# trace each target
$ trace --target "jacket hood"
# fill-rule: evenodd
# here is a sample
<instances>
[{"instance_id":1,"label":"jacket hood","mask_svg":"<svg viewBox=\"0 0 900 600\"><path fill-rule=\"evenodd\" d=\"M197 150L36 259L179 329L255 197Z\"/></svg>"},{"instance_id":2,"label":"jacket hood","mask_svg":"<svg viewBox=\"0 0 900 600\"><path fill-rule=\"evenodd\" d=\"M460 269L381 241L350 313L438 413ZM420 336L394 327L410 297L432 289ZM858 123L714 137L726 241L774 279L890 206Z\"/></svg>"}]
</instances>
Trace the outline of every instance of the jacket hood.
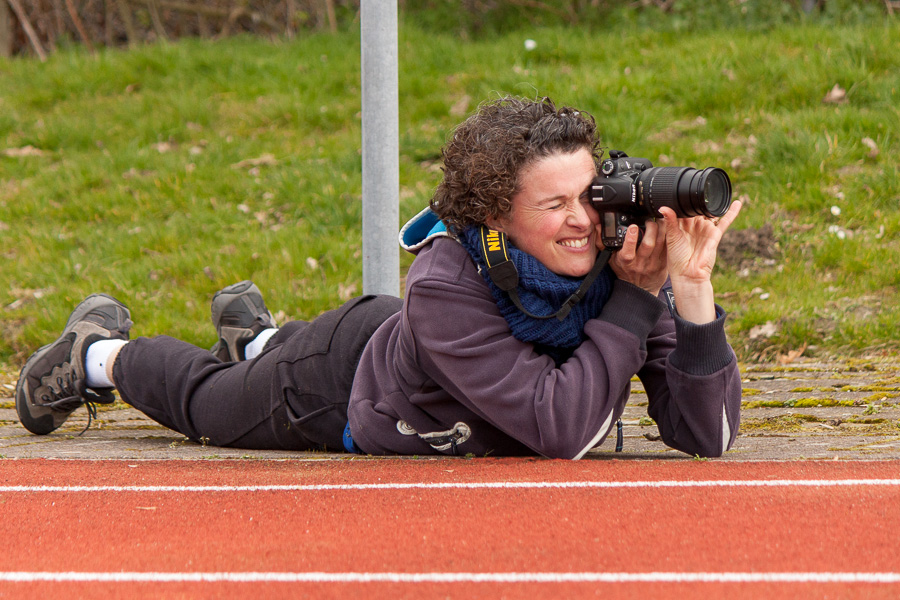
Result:
<instances>
[{"instance_id":1,"label":"jacket hood","mask_svg":"<svg viewBox=\"0 0 900 600\"><path fill-rule=\"evenodd\" d=\"M437 237L452 237L447 230L446 226L434 212L429 207L422 210L402 227L399 233L399 244L405 250L413 254L417 254L419 250L429 244Z\"/></svg>"}]
</instances>

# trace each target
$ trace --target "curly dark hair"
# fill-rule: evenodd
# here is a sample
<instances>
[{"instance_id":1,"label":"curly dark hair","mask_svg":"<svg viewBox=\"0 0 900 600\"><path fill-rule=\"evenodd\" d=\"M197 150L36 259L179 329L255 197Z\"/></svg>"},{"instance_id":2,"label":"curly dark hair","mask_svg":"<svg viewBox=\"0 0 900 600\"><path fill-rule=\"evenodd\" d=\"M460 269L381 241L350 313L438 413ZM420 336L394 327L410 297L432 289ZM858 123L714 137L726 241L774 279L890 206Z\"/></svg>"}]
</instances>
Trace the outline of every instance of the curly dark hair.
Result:
<instances>
[{"instance_id":1,"label":"curly dark hair","mask_svg":"<svg viewBox=\"0 0 900 600\"><path fill-rule=\"evenodd\" d=\"M570 153L582 149L588 149L598 164L602 155L594 118L589 114L569 107L557 108L549 98L533 100L507 96L481 105L478 110L455 129L451 138L442 150L443 177L430 203L433 210L452 230L460 231L470 225L484 224L489 218L499 219L508 215L512 208L512 199L520 187L520 174L536 160L555 153Z\"/></svg>"}]
</instances>

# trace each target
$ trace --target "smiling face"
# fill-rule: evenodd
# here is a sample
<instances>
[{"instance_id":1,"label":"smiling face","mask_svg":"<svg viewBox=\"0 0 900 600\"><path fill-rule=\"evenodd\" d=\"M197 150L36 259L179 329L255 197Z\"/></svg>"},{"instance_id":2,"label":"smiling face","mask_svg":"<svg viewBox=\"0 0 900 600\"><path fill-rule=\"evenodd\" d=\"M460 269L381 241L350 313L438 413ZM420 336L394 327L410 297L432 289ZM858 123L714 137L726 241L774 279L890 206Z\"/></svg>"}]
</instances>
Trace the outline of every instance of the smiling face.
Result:
<instances>
[{"instance_id":1,"label":"smiling face","mask_svg":"<svg viewBox=\"0 0 900 600\"><path fill-rule=\"evenodd\" d=\"M593 266L598 253L597 244L599 214L590 204L587 190L596 174L594 160L589 150L583 149L570 153L556 153L537 160L521 173L519 190L512 199L512 210L506 217L488 222L489 226L505 233L517 248L533 256L555 274L581 278L588 274Z\"/></svg>"}]
</instances>

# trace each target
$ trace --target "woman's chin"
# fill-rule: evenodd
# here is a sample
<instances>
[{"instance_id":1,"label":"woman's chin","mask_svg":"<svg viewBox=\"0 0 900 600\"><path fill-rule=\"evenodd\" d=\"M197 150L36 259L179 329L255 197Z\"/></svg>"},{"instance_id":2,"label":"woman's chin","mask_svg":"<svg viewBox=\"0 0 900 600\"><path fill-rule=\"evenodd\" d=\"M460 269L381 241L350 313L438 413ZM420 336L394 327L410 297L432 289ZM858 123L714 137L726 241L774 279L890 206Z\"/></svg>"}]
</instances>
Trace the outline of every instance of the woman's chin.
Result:
<instances>
[{"instance_id":1,"label":"woman's chin","mask_svg":"<svg viewBox=\"0 0 900 600\"><path fill-rule=\"evenodd\" d=\"M585 276L590 272L593 267L593 262L579 261L572 261L565 264L561 264L555 269L551 269L556 274L574 278L580 278Z\"/></svg>"}]
</instances>

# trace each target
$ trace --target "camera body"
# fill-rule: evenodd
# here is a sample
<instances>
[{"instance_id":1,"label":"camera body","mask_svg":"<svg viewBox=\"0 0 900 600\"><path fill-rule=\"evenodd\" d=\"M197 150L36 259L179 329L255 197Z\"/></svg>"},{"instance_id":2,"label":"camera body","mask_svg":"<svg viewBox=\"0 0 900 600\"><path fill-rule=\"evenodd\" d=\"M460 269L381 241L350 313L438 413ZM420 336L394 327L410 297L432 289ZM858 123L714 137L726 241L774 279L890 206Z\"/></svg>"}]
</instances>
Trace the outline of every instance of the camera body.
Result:
<instances>
[{"instance_id":1,"label":"camera body","mask_svg":"<svg viewBox=\"0 0 900 600\"><path fill-rule=\"evenodd\" d=\"M609 156L600 165L600 174L593 180L589 192L589 197L593 207L600 213L601 239L605 247L614 250L622 248L627 228L634 223L643 230L646 219L661 217L660 208L668 205L679 218L700 216L719 217L726 213L731 203L731 181L723 169L711 168L700 170L687 167L654 167L648 159L628 157L623 151L611 150Z\"/></svg>"}]
</instances>

